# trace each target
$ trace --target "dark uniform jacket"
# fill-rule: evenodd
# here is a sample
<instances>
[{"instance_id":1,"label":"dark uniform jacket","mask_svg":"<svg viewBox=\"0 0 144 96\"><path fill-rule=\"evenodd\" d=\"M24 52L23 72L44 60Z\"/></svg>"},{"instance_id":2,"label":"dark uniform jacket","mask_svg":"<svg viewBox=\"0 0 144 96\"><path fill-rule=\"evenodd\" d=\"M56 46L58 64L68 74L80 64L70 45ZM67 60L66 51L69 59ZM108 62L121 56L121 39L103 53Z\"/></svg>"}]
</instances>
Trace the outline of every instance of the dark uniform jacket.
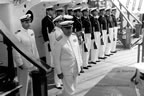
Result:
<instances>
[{"instance_id":1,"label":"dark uniform jacket","mask_svg":"<svg viewBox=\"0 0 144 96\"><path fill-rule=\"evenodd\" d=\"M83 27L85 30L85 34L90 33L92 33L92 25L89 17L87 18L83 17L81 18Z\"/></svg>"},{"instance_id":2,"label":"dark uniform jacket","mask_svg":"<svg viewBox=\"0 0 144 96\"><path fill-rule=\"evenodd\" d=\"M101 31L100 26L100 24L98 18L94 18L94 21L93 22L95 31L100 32Z\"/></svg>"},{"instance_id":3,"label":"dark uniform jacket","mask_svg":"<svg viewBox=\"0 0 144 96\"><path fill-rule=\"evenodd\" d=\"M73 16L73 22L74 20L73 27L73 32L83 31L82 30L82 23L81 18L77 18L76 16Z\"/></svg>"},{"instance_id":4,"label":"dark uniform jacket","mask_svg":"<svg viewBox=\"0 0 144 96\"><path fill-rule=\"evenodd\" d=\"M113 20L111 14L110 16L106 15L105 16L107 20L107 28L110 28L114 27Z\"/></svg>"},{"instance_id":5,"label":"dark uniform jacket","mask_svg":"<svg viewBox=\"0 0 144 96\"><path fill-rule=\"evenodd\" d=\"M94 36L94 28L93 30L94 26L94 17L91 15L89 15L89 16L91 23L92 30L91 35L91 39L92 39L96 38Z\"/></svg>"},{"instance_id":6,"label":"dark uniform jacket","mask_svg":"<svg viewBox=\"0 0 144 96\"><path fill-rule=\"evenodd\" d=\"M49 41L47 30L48 27L48 32L51 33L54 28L54 23L52 22L52 18L48 17L50 16L45 16L42 20L42 34L45 42L48 41Z\"/></svg>"},{"instance_id":7,"label":"dark uniform jacket","mask_svg":"<svg viewBox=\"0 0 144 96\"><path fill-rule=\"evenodd\" d=\"M117 21L115 15L111 14L113 15L111 15L113 20L113 24L116 28L117 26Z\"/></svg>"},{"instance_id":8,"label":"dark uniform jacket","mask_svg":"<svg viewBox=\"0 0 144 96\"><path fill-rule=\"evenodd\" d=\"M107 21L105 16L101 16L98 18L100 25L101 29L103 30L107 30Z\"/></svg>"}]
</instances>

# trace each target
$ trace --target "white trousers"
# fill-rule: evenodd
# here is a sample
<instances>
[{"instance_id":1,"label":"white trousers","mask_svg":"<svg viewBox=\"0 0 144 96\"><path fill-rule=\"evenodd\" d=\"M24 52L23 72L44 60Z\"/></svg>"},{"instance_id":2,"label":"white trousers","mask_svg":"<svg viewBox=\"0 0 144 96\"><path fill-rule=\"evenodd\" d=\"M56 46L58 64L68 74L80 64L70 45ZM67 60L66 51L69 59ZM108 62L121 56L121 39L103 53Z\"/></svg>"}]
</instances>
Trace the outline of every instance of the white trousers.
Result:
<instances>
[{"instance_id":1,"label":"white trousers","mask_svg":"<svg viewBox=\"0 0 144 96\"><path fill-rule=\"evenodd\" d=\"M52 50L53 46L52 47L53 43L53 33L50 33L48 34L50 42L49 43L51 50L50 52L48 49L48 43L46 42L44 43L45 51L46 59L46 63L52 67L54 67L53 62L52 52L53 48Z\"/></svg>"},{"instance_id":2,"label":"white trousers","mask_svg":"<svg viewBox=\"0 0 144 96\"><path fill-rule=\"evenodd\" d=\"M23 69L23 70L19 68L17 68L17 71L19 72L17 72L19 84L22 85L22 88L20 88L20 96L33 96L32 87L32 81L29 75L29 71L27 69Z\"/></svg>"},{"instance_id":3,"label":"white trousers","mask_svg":"<svg viewBox=\"0 0 144 96\"><path fill-rule=\"evenodd\" d=\"M83 59L83 67L86 67L88 65L89 57L90 56L90 48L91 48L91 33L85 34L85 41L86 43L85 43L88 50L88 52L84 52L84 50L83 50L83 54L82 55L83 55L82 58ZM84 48L83 49L84 49Z\"/></svg>"},{"instance_id":4,"label":"white trousers","mask_svg":"<svg viewBox=\"0 0 144 96\"><path fill-rule=\"evenodd\" d=\"M107 34L107 30L102 30L102 37L101 38L103 39L104 45L102 45L100 44L99 57L104 57L104 54L106 46L107 38L106 40Z\"/></svg>"},{"instance_id":5,"label":"white trousers","mask_svg":"<svg viewBox=\"0 0 144 96\"><path fill-rule=\"evenodd\" d=\"M107 38L106 45L105 54L108 55L111 53L113 41L113 32L114 28L109 28L109 34L107 34L106 40ZM108 36L110 40L110 44L108 41Z\"/></svg>"},{"instance_id":6,"label":"white trousers","mask_svg":"<svg viewBox=\"0 0 144 96\"><path fill-rule=\"evenodd\" d=\"M97 49L94 49L93 43L94 41L91 41L91 46L92 44L91 49L91 61L94 62L98 61L98 57L100 48L100 32L94 32L95 39L95 44L96 42Z\"/></svg>"},{"instance_id":7,"label":"white trousers","mask_svg":"<svg viewBox=\"0 0 144 96\"><path fill-rule=\"evenodd\" d=\"M112 46L112 50L110 51L114 51L112 52L116 51L117 38L118 27L114 27L113 36L113 37L115 40L113 42Z\"/></svg>"},{"instance_id":8,"label":"white trousers","mask_svg":"<svg viewBox=\"0 0 144 96\"><path fill-rule=\"evenodd\" d=\"M57 95L60 96L76 96L74 95L76 91L77 81L78 73L78 69L76 63L73 67L73 73L68 75L64 75L64 78L62 80L64 89L62 93L63 94Z\"/></svg>"},{"instance_id":9,"label":"white trousers","mask_svg":"<svg viewBox=\"0 0 144 96\"><path fill-rule=\"evenodd\" d=\"M49 52L48 49L48 45L46 41L44 44L45 50L46 62L49 66L54 67L53 63L52 59L53 60L52 56L52 52Z\"/></svg>"}]
</instances>

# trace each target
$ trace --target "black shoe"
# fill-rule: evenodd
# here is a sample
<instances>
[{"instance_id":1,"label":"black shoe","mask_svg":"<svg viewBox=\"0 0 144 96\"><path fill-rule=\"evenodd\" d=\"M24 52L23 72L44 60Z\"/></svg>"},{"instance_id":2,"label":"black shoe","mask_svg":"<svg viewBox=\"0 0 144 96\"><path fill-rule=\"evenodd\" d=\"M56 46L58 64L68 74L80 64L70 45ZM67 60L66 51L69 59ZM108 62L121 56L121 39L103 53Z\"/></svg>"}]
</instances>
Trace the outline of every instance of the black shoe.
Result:
<instances>
[{"instance_id":1,"label":"black shoe","mask_svg":"<svg viewBox=\"0 0 144 96\"><path fill-rule=\"evenodd\" d=\"M99 60L95 62L100 62L100 60Z\"/></svg>"},{"instance_id":2,"label":"black shoe","mask_svg":"<svg viewBox=\"0 0 144 96\"><path fill-rule=\"evenodd\" d=\"M88 69L88 67L83 67L83 69Z\"/></svg>"},{"instance_id":3,"label":"black shoe","mask_svg":"<svg viewBox=\"0 0 144 96\"><path fill-rule=\"evenodd\" d=\"M93 67L90 65L86 66L89 67Z\"/></svg>"},{"instance_id":4,"label":"black shoe","mask_svg":"<svg viewBox=\"0 0 144 96\"><path fill-rule=\"evenodd\" d=\"M105 56L110 56L110 54L105 54Z\"/></svg>"},{"instance_id":5,"label":"black shoe","mask_svg":"<svg viewBox=\"0 0 144 96\"><path fill-rule=\"evenodd\" d=\"M111 51L111 53L116 53L118 51Z\"/></svg>"},{"instance_id":6,"label":"black shoe","mask_svg":"<svg viewBox=\"0 0 144 96\"><path fill-rule=\"evenodd\" d=\"M104 57L105 60L107 57Z\"/></svg>"},{"instance_id":7,"label":"black shoe","mask_svg":"<svg viewBox=\"0 0 144 96\"><path fill-rule=\"evenodd\" d=\"M81 69L80 73L84 73L83 69L82 71Z\"/></svg>"},{"instance_id":8,"label":"black shoe","mask_svg":"<svg viewBox=\"0 0 144 96\"><path fill-rule=\"evenodd\" d=\"M114 55L112 53L109 55Z\"/></svg>"},{"instance_id":9,"label":"black shoe","mask_svg":"<svg viewBox=\"0 0 144 96\"><path fill-rule=\"evenodd\" d=\"M62 87L58 87L56 86L57 89L62 89Z\"/></svg>"},{"instance_id":10,"label":"black shoe","mask_svg":"<svg viewBox=\"0 0 144 96\"><path fill-rule=\"evenodd\" d=\"M105 59L107 57L97 57L100 59Z\"/></svg>"},{"instance_id":11,"label":"black shoe","mask_svg":"<svg viewBox=\"0 0 144 96\"><path fill-rule=\"evenodd\" d=\"M96 62L91 62L91 64L96 64Z\"/></svg>"}]
</instances>

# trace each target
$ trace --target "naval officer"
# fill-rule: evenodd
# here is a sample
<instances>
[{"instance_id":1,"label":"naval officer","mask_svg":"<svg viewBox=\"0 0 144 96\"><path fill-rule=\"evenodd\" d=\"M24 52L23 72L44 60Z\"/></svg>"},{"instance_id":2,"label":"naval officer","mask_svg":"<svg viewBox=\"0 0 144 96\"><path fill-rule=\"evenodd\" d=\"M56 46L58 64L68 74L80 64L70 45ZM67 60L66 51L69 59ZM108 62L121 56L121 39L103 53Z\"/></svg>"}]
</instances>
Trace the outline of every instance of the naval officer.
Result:
<instances>
[{"instance_id":1,"label":"naval officer","mask_svg":"<svg viewBox=\"0 0 144 96\"><path fill-rule=\"evenodd\" d=\"M63 33L62 35L57 38L57 42L55 44L53 55L55 68L59 78L62 79L64 89L62 93L58 96L74 96L75 91L76 89L77 81L77 77L80 71L82 63L81 53L80 52L79 43L76 35L74 34L76 33L72 33L72 27L73 21L71 20L65 20L68 18L64 17L67 18L62 22L60 23Z\"/></svg>"},{"instance_id":2,"label":"naval officer","mask_svg":"<svg viewBox=\"0 0 144 96\"><path fill-rule=\"evenodd\" d=\"M82 58L83 58L82 51L85 51L83 50L84 48L83 49L84 42L83 44L84 39L83 41L84 37L83 39L84 34L82 33L84 33L82 27L83 29L82 25L81 14L81 7L79 6L80 7L76 6L73 10L74 14L73 19L74 23L73 24L73 32L77 34L80 46ZM83 68L84 64L81 69L81 72L79 73L84 73Z\"/></svg>"},{"instance_id":3,"label":"naval officer","mask_svg":"<svg viewBox=\"0 0 144 96\"><path fill-rule=\"evenodd\" d=\"M111 53L116 53L116 48L117 38L118 30L118 26L116 16L115 17L117 10L115 6L114 8L112 8L111 16L112 16L114 26L113 35L113 41Z\"/></svg>"},{"instance_id":4,"label":"naval officer","mask_svg":"<svg viewBox=\"0 0 144 96\"><path fill-rule=\"evenodd\" d=\"M98 55L99 57L100 43L100 33L101 35L100 30L101 32L100 25L98 20L99 16L98 13L98 9L96 8L92 8L91 11L91 13L94 19L93 21L93 25L94 37L96 38L94 38L96 45L97 48L95 49L91 49L91 61L94 63L99 62Z\"/></svg>"},{"instance_id":5,"label":"naval officer","mask_svg":"<svg viewBox=\"0 0 144 96\"><path fill-rule=\"evenodd\" d=\"M111 53L113 41L113 33L114 27L113 20L111 14L111 8L108 8L104 11L106 11L106 15L105 16L107 20L107 40L106 45L105 56L108 56L113 55Z\"/></svg>"},{"instance_id":6,"label":"naval officer","mask_svg":"<svg viewBox=\"0 0 144 96\"><path fill-rule=\"evenodd\" d=\"M27 50L32 55L37 59L39 59L39 55L36 44L35 38L35 34L33 30L29 28L30 26L30 22L31 22L30 18L30 14L26 14L28 15L25 15L20 18L21 24L22 25L21 29L16 32L15 31L15 35L19 42L24 45L24 46ZM17 66L18 75L18 79L21 86L22 84L22 88L20 90L20 96L34 96L31 94L27 95L29 87L30 85L31 87L31 79L29 75L30 70L34 68L36 68L31 63L16 51L14 51L14 60ZM31 93L32 91L30 87Z\"/></svg>"},{"instance_id":7,"label":"naval officer","mask_svg":"<svg viewBox=\"0 0 144 96\"><path fill-rule=\"evenodd\" d=\"M101 41L100 49L99 58L100 59L105 59L105 54L104 54L106 46L107 38L106 40L107 36L107 21L105 15L105 8L103 7L99 9L99 13L100 15L98 19L100 24L100 27L102 31L101 38L102 41L103 39L103 45Z\"/></svg>"},{"instance_id":8,"label":"naval officer","mask_svg":"<svg viewBox=\"0 0 144 96\"><path fill-rule=\"evenodd\" d=\"M87 48L87 52L83 52L83 61L84 65L83 69L89 69L87 68L92 66L88 64L89 60L90 52L91 44L91 40L92 26L89 16L89 12L88 8L85 7L81 9L81 10L83 14L83 16L81 17L83 29L84 29L85 37L85 43Z\"/></svg>"},{"instance_id":9,"label":"naval officer","mask_svg":"<svg viewBox=\"0 0 144 96\"><path fill-rule=\"evenodd\" d=\"M52 67L53 67L53 63L51 51L52 50L51 46L52 48L52 40L51 42L52 37L51 39L52 31L54 28L54 24L52 20L53 20L54 11L53 10L53 6L50 6L46 8L46 15L42 20L42 33L44 40L45 53L46 57L46 63L50 65Z\"/></svg>"}]
</instances>

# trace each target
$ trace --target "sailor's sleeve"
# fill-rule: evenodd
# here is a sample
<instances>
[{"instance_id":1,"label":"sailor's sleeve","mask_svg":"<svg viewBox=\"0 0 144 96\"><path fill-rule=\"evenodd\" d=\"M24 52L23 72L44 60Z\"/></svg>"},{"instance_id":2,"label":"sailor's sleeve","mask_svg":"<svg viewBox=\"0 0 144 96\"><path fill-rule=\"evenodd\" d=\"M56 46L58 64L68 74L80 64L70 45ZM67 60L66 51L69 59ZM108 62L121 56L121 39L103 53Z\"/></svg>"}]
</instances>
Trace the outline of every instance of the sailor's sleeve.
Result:
<instances>
[{"instance_id":1,"label":"sailor's sleeve","mask_svg":"<svg viewBox=\"0 0 144 96\"><path fill-rule=\"evenodd\" d=\"M36 42L35 35L33 31L34 39L34 46L35 58L39 60L40 59L37 47Z\"/></svg>"},{"instance_id":2,"label":"sailor's sleeve","mask_svg":"<svg viewBox=\"0 0 144 96\"><path fill-rule=\"evenodd\" d=\"M19 66L23 65L23 62L21 54L16 50L13 50L14 59L17 66ZM15 37L17 38L20 43L21 41L20 37L18 33L15 33Z\"/></svg>"},{"instance_id":3,"label":"sailor's sleeve","mask_svg":"<svg viewBox=\"0 0 144 96\"><path fill-rule=\"evenodd\" d=\"M61 42L56 41L54 46L53 55L53 61L56 71L57 75L58 74L62 73L61 68L61 63L60 65L61 59L60 61L61 55L61 51L62 47L60 43Z\"/></svg>"},{"instance_id":4,"label":"sailor's sleeve","mask_svg":"<svg viewBox=\"0 0 144 96\"><path fill-rule=\"evenodd\" d=\"M79 43L78 46L78 51L80 62L81 66L80 64L81 67L83 63L82 56L82 54Z\"/></svg>"}]
</instances>

